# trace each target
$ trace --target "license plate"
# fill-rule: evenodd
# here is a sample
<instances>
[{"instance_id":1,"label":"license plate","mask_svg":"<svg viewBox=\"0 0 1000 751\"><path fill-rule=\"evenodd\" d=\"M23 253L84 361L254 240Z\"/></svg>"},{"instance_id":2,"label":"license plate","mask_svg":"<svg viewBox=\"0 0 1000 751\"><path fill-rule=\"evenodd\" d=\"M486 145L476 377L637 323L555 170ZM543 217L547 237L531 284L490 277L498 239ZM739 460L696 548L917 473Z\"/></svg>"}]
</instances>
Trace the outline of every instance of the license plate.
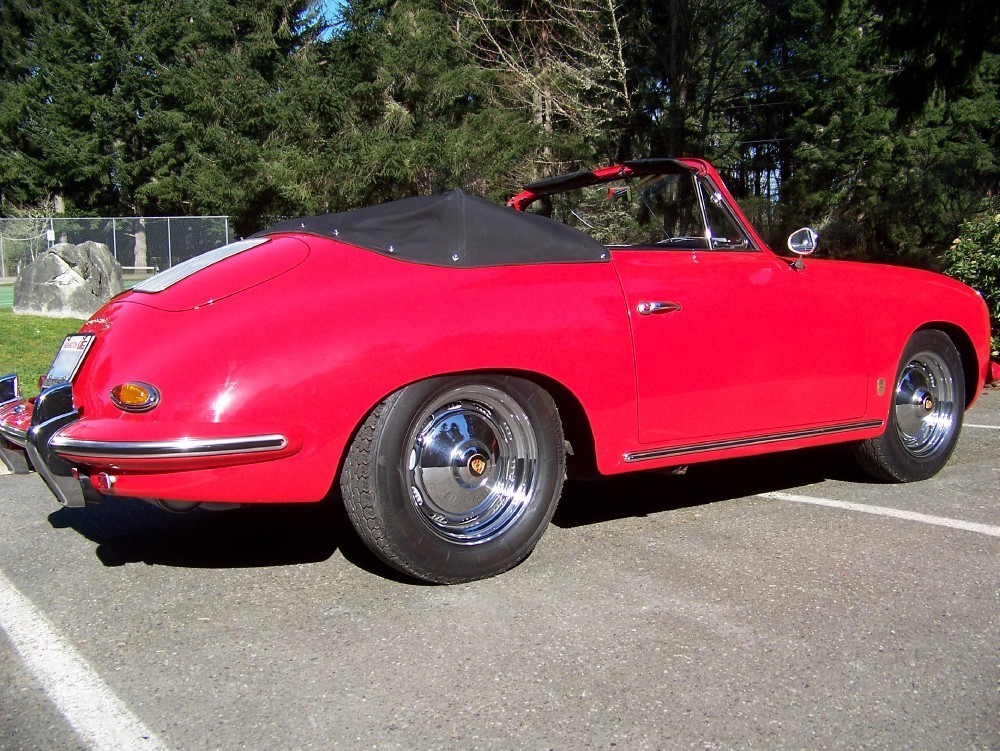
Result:
<instances>
[{"instance_id":1,"label":"license plate","mask_svg":"<svg viewBox=\"0 0 1000 751\"><path fill-rule=\"evenodd\" d=\"M93 334L75 334L66 337L42 383L42 388L47 388L69 382L74 378L95 338Z\"/></svg>"}]
</instances>

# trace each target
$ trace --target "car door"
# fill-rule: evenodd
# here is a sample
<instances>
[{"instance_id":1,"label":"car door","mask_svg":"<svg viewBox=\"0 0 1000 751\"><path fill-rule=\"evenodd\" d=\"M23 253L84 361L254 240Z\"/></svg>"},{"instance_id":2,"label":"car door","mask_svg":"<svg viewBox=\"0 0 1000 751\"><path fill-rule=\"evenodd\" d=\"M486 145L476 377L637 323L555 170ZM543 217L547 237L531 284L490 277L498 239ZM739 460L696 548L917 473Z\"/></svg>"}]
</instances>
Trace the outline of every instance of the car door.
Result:
<instances>
[{"instance_id":1,"label":"car door","mask_svg":"<svg viewBox=\"0 0 1000 751\"><path fill-rule=\"evenodd\" d=\"M738 436L786 432L811 426L847 423L865 415L867 383L864 327L859 306L849 286L830 269L796 269L768 253L669 249L612 251L612 259L622 285L632 324L639 403L639 439L641 443L682 444Z\"/></svg>"},{"instance_id":2,"label":"car door","mask_svg":"<svg viewBox=\"0 0 1000 751\"><path fill-rule=\"evenodd\" d=\"M718 226L706 228L703 238L684 237L668 238L656 246L612 248L612 259L623 289L631 321L637 378L639 439L642 444L680 446L752 436L779 436L818 426L849 424L865 414L867 376L865 326L857 300L849 285L829 265L807 262L802 269L755 246L710 186L703 191L723 214L711 220Z\"/></svg>"}]
</instances>

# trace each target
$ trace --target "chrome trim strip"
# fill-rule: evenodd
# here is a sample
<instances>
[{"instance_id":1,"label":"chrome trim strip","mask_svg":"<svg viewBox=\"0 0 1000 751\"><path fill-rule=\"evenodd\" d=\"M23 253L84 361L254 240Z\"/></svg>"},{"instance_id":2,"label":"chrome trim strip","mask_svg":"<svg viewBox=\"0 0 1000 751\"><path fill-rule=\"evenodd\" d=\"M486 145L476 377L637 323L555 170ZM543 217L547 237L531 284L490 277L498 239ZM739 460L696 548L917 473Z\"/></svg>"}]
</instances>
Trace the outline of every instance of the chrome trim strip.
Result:
<instances>
[{"instance_id":1,"label":"chrome trim strip","mask_svg":"<svg viewBox=\"0 0 1000 751\"><path fill-rule=\"evenodd\" d=\"M132 287L133 291L145 293L156 293L161 292L195 273L235 255L263 244L269 242L271 238L253 238L237 241L201 254L153 275Z\"/></svg>"},{"instance_id":2,"label":"chrome trim strip","mask_svg":"<svg viewBox=\"0 0 1000 751\"><path fill-rule=\"evenodd\" d=\"M880 427L886 424L881 420L869 420L849 424L810 429L745 438L730 439L685 446L624 453L623 457L626 462L631 463L666 458L674 456L752 446L770 443L784 442L806 438L830 435L857 430Z\"/></svg>"},{"instance_id":3,"label":"chrome trim strip","mask_svg":"<svg viewBox=\"0 0 1000 751\"><path fill-rule=\"evenodd\" d=\"M282 450L288 445L288 440L279 433L254 436L210 439L186 438L167 441L153 441L115 442L73 439L55 435L48 444L56 453L100 459L131 458L147 459L208 457Z\"/></svg>"}]
</instances>

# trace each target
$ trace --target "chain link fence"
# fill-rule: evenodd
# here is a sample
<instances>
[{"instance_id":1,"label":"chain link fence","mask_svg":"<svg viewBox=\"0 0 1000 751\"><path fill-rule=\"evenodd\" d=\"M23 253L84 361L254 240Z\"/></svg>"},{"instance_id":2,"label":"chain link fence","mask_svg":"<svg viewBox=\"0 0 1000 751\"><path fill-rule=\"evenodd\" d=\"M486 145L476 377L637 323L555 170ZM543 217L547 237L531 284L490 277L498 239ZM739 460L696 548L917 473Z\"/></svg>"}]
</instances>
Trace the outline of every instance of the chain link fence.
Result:
<instances>
[{"instance_id":1,"label":"chain link fence","mask_svg":"<svg viewBox=\"0 0 1000 751\"><path fill-rule=\"evenodd\" d=\"M202 216L198 217L145 217L99 218L50 217L40 218L0 218L0 277L14 277L21 266L31 262L40 253L53 244L66 242L76 244L92 241L107 245L126 275L147 275L170 267L213 248L227 244L231 238L231 224L228 216Z\"/></svg>"}]
</instances>

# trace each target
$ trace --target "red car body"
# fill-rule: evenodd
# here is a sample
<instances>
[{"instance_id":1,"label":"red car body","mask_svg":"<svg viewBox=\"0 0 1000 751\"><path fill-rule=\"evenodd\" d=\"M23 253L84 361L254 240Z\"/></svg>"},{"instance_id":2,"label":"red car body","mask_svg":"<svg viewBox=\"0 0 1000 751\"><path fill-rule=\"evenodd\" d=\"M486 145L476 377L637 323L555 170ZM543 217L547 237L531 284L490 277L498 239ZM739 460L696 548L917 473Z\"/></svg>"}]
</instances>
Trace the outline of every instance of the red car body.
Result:
<instances>
[{"instance_id":1,"label":"red car body","mask_svg":"<svg viewBox=\"0 0 1000 751\"><path fill-rule=\"evenodd\" d=\"M429 379L482 374L514 376L534 383L553 398L575 453L603 475L878 437L889 425L902 353L915 332L930 329L947 334L961 358L964 410L979 394L989 369L989 322L984 302L972 289L942 276L910 269L809 259L804 265L770 250L737 207L715 170L705 161L684 158L670 167L708 182L747 237L740 250L608 246L603 262L503 263L457 268L399 259L329 236L282 229L157 291L127 291L103 307L80 330L95 336L70 385L63 383L64 420L31 452L32 411L39 406L14 398L0 410L0 438L8 464L17 469L50 465L42 473L62 502L77 505L111 496L161 500L178 509L186 503L237 504L318 502L332 493L359 428L389 395ZM125 410L108 397L117 386L134 383L152 385L158 398L144 411ZM639 162L582 174L584 184L626 179L650 170ZM553 191L551 181L512 198L509 211L524 209Z\"/></svg>"}]
</instances>

